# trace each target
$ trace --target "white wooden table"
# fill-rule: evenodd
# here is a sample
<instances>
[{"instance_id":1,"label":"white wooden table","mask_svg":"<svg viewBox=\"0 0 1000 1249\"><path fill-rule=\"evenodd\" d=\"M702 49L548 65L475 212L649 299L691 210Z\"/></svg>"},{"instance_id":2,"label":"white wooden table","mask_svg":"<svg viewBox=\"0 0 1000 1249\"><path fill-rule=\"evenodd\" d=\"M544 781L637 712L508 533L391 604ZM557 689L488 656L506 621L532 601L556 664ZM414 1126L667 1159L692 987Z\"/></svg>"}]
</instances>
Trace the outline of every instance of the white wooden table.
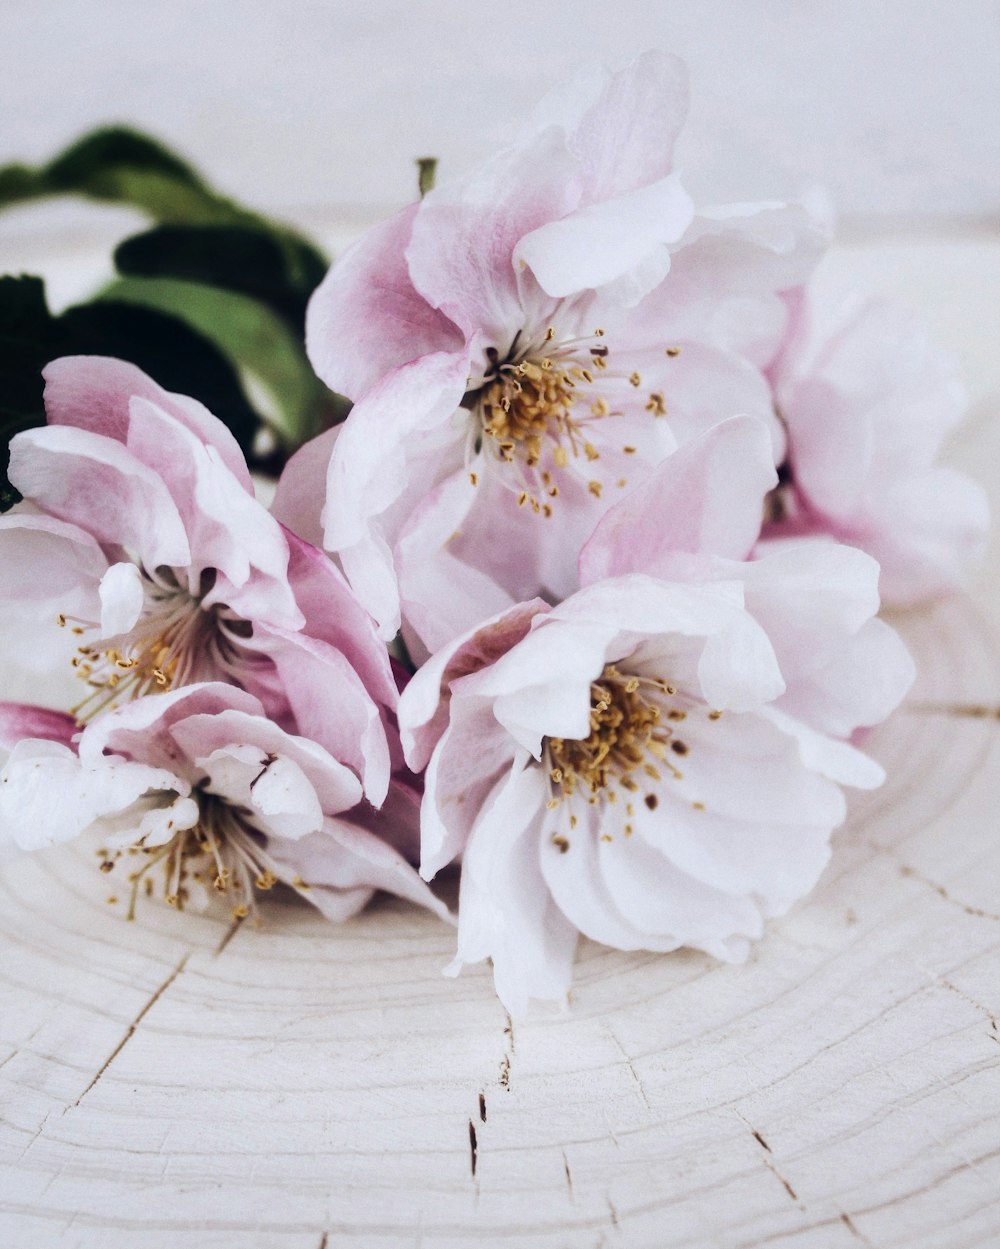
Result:
<instances>
[{"instance_id":1,"label":"white wooden table","mask_svg":"<svg viewBox=\"0 0 1000 1249\"><path fill-rule=\"evenodd\" d=\"M148 904L130 926L105 904L106 884L86 851L69 848L11 862L0 873L0 1244L15 1249L463 1249L470 1245L547 1249L734 1247L955 1249L1000 1244L1000 644L1000 580L995 547L971 594L899 621L920 662L920 682L906 706L870 742L891 776L884 789L855 802L817 892L769 930L745 967L721 967L702 955L626 955L584 944L569 1012L541 1007L513 1030L482 967L445 980L453 934L433 919L388 900L336 930L304 907L279 902L259 932ZM858 278L918 303L963 358L975 404L952 454L989 484L1000 512L999 238L983 235L861 238L835 251L825 271L831 288ZM24 690L8 653L7 691Z\"/></svg>"}]
</instances>

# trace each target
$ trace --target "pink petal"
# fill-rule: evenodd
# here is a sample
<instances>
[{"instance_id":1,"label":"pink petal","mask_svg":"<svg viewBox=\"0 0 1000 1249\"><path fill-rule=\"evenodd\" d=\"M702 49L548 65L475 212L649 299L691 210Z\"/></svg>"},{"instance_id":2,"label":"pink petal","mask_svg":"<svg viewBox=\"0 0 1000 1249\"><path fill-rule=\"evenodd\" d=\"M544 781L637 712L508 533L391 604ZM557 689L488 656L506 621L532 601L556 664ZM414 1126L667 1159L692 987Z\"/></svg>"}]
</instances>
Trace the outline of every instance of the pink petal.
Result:
<instances>
[{"instance_id":1,"label":"pink petal","mask_svg":"<svg viewBox=\"0 0 1000 1249\"><path fill-rule=\"evenodd\" d=\"M417 211L406 256L413 284L424 298L459 327L467 339L481 331L486 342L505 356L512 340L525 321L514 255L519 241L543 224L564 217L579 205L581 192L577 163L568 153L562 133L549 127L522 148L506 148L464 178L438 187L423 200Z\"/></svg>"},{"instance_id":2,"label":"pink petal","mask_svg":"<svg viewBox=\"0 0 1000 1249\"><path fill-rule=\"evenodd\" d=\"M603 517L580 555L579 574L582 585L631 572L661 575L664 556L679 551L715 554L741 559L747 555L759 535L765 494L777 483L767 429L752 417L733 417L670 455L647 481L633 490Z\"/></svg>"},{"instance_id":3,"label":"pink petal","mask_svg":"<svg viewBox=\"0 0 1000 1249\"><path fill-rule=\"evenodd\" d=\"M357 805L361 798L361 787L355 775L321 746L304 737L290 734L259 714L250 714L235 707L226 707L214 712L196 713L174 718L168 729L169 735L184 753L185 759L192 761L209 757L214 751L235 745L256 747L265 761L270 756L287 759L297 766L314 790L324 814L336 814Z\"/></svg>"},{"instance_id":4,"label":"pink petal","mask_svg":"<svg viewBox=\"0 0 1000 1249\"><path fill-rule=\"evenodd\" d=\"M107 571L108 559L92 535L81 528L42 514L19 510L13 510L0 517L0 592L4 601L29 600L49 600L73 593L83 586L94 586Z\"/></svg>"},{"instance_id":5,"label":"pink petal","mask_svg":"<svg viewBox=\"0 0 1000 1249\"><path fill-rule=\"evenodd\" d=\"M321 520L322 502L325 495L327 472L334 445L343 426L336 426L306 443L290 458L282 471L270 509L271 513L282 525L307 543L322 549L324 538Z\"/></svg>"},{"instance_id":6,"label":"pink petal","mask_svg":"<svg viewBox=\"0 0 1000 1249\"><path fill-rule=\"evenodd\" d=\"M200 442L214 447L223 461L244 488L252 493L253 487L242 452L228 428L195 399L166 391L135 366L117 359L95 356L72 356L53 361L42 371L46 381L45 404L50 424L74 426L109 437L123 443L127 441L130 421L129 400L138 396L163 409L193 433Z\"/></svg>"},{"instance_id":7,"label":"pink petal","mask_svg":"<svg viewBox=\"0 0 1000 1249\"><path fill-rule=\"evenodd\" d=\"M397 700L397 690L385 645L380 639L372 619L351 590L343 574L323 551L285 531L290 553L288 578L298 606L305 618L303 632L338 649L358 674L372 697L387 707L394 708Z\"/></svg>"},{"instance_id":8,"label":"pink petal","mask_svg":"<svg viewBox=\"0 0 1000 1249\"><path fill-rule=\"evenodd\" d=\"M318 375L334 390L358 400L383 376L410 361L435 352L456 352L462 349L463 337L454 324L429 304L413 287L404 257L419 205L414 204L372 229L343 253L314 293L308 308L306 328L307 352Z\"/></svg>"},{"instance_id":9,"label":"pink petal","mask_svg":"<svg viewBox=\"0 0 1000 1249\"><path fill-rule=\"evenodd\" d=\"M450 682L488 667L526 635L535 617L550 610L546 603L537 599L516 606L483 623L440 650L419 669L401 694L398 715L404 752L408 766L419 773L426 767L435 745L447 727Z\"/></svg>"},{"instance_id":10,"label":"pink petal","mask_svg":"<svg viewBox=\"0 0 1000 1249\"><path fill-rule=\"evenodd\" d=\"M261 617L283 627L301 627L302 618L287 583L288 547L279 524L234 477L211 446L205 446L177 420L143 398L133 398L129 406L132 416L127 447L165 479L184 519L191 547L192 581L205 568L215 568L230 584L217 586L204 600L207 605L220 600L247 618Z\"/></svg>"},{"instance_id":11,"label":"pink petal","mask_svg":"<svg viewBox=\"0 0 1000 1249\"><path fill-rule=\"evenodd\" d=\"M87 430L58 425L20 433L10 442L10 480L24 496L55 517L87 531L101 543L121 546L138 553L150 565L187 566L191 557L187 536L178 509L160 476L143 464L120 443Z\"/></svg>"},{"instance_id":12,"label":"pink petal","mask_svg":"<svg viewBox=\"0 0 1000 1249\"><path fill-rule=\"evenodd\" d=\"M519 240L515 257L529 266L542 289L551 296L562 297L617 282L616 290L627 305L634 305L667 275L671 259L666 245L679 239L691 220L694 206L674 174L599 202L588 204L567 216L543 224ZM623 283L626 278L633 279L627 288Z\"/></svg>"},{"instance_id":13,"label":"pink petal","mask_svg":"<svg viewBox=\"0 0 1000 1249\"><path fill-rule=\"evenodd\" d=\"M674 145L685 120L690 99L686 66L677 58L659 51L648 51L614 76L587 65L569 82L552 90L539 105L531 122L535 129L554 124L565 130L567 146L582 165L586 202L596 202L664 178L671 170Z\"/></svg>"},{"instance_id":14,"label":"pink petal","mask_svg":"<svg viewBox=\"0 0 1000 1249\"><path fill-rule=\"evenodd\" d=\"M326 819L322 831L293 842L269 839L267 851L282 869L286 881L298 875L309 888L299 891L328 918L336 922L346 919L364 905L376 889L384 890L430 910L444 920L449 918L447 907L438 900L398 851L367 829L352 822L350 817Z\"/></svg>"},{"instance_id":15,"label":"pink petal","mask_svg":"<svg viewBox=\"0 0 1000 1249\"><path fill-rule=\"evenodd\" d=\"M336 442L328 470L326 505L323 516L326 548L337 551L351 547L366 537L367 527L399 498L407 487L407 442L451 419L464 394L469 367L467 353L428 355L387 375L350 413Z\"/></svg>"},{"instance_id":16,"label":"pink petal","mask_svg":"<svg viewBox=\"0 0 1000 1249\"><path fill-rule=\"evenodd\" d=\"M258 625L255 636L275 667L281 689L291 711L295 732L320 744L338 760L355 770L363 779L365 794L372 803L379 805L385 798L389 783L390 769L389 749L379 710L357 673L342 652L329 644L300 632L282 631Z\"/></svg>"},{"instance_id":17,"label":"pink petal","mask_svg":"<svg viewBox=\"0 0 1000 1249\"><path fill-rule=\"evenodd\" d=\"M45 739L69 747L78 731L78 725L73 717L63 712L27 704L0 702L0 749L11 750L19 740L27 738Z\"/></svg>"}]
</instances>

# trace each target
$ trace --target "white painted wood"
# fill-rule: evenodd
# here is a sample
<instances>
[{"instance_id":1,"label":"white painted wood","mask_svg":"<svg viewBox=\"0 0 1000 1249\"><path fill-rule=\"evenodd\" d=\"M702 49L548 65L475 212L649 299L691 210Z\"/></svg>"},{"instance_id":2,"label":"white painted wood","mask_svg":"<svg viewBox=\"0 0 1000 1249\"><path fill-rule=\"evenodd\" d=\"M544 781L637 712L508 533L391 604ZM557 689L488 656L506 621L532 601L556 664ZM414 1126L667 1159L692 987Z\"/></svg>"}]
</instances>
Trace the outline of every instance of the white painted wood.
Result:
<instances>
[{"instance_id":1,"label":"white painted wood","mask_svg":"<svg viewBox=\"0 0 1000 1249\"><path fill-rule=\"evenodd\" d=\"M972 595L900 619L920 664L920 681L906 707L869 742L891 773L886 788L855 803L818 891L770 930L743 968L723 967L700 955L628 955L584 945L570 1011L539 1008L512 1032L484 967L443 979L453 940L445 926L392 901L335 930L301 906L278 902L259 932L148 904L129 926L104 901L108 886L87 849L66 848L4 865L0 882L0 1241L17 1249L459 1249L474 1245L538 1249L757 1249L977 1249L1000 1242L1000 864L996 788L1000 767L1000 599L995 557ZM996 347L978 313L1000 246L982 243L981 264L967 267L965 300L950 287L961 255L912 243L889 265L884 244L840 253L856 275L892 270L932 312L943 290L956 310L950 332L982 363ZM1000 377L993 355L974 385L978 419L956 449L999 494L997 414Z\"/></svg>"}]
</instances>

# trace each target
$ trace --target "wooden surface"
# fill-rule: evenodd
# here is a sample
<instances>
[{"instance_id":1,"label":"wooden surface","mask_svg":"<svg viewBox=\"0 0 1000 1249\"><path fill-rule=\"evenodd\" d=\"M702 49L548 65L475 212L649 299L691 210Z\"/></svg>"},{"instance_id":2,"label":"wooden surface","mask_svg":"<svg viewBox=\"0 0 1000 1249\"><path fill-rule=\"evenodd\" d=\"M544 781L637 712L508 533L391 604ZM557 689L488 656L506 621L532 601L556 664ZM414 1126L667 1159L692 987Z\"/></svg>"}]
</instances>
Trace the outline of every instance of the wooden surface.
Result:
<instances>
[{"instance_id":1,"label":"wooden surface","mask_svg":"<svg viewBox=\"0 0 1000 1249\"><path fill-rule=\"evenodd\" d=\"M899 621L920 663L920 681L906 707L869 742L891 776L884 789L855 801L818 891L770 929L745 967L721 967L702 955L626 955L584 944L569 1011L541 1007L512 1030L483 967L443 979L453 935L433 919L386 900L337 930L301 906L279 902L260 932L148 905L130 926L105 904L106 886L86 848L66 848L6 864L0 874L0 1244L16 1249L340 1249L460 1249L473 1244L545 1249L746 1247L956 1249L1000 1244L1000 718L1000 580L994 551L971 594ZM976 403L953 455L1000 486L996 312L1000 243L985 239L861 242L837 252L827 270L831 284L864 276L916 299L962 353Z\"/></svg>"}]
</instances>

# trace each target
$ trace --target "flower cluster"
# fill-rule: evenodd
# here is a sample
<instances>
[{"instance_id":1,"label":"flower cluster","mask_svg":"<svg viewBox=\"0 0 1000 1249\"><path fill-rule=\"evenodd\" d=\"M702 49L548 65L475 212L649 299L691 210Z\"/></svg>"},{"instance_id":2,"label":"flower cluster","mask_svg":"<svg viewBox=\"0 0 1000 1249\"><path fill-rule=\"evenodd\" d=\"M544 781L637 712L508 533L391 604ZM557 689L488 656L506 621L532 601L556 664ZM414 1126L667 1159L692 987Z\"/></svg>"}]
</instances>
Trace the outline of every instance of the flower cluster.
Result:
<instances>
[{"instance_id":1,"label":"flower cluster","mask_svg":"<svg viewBox=\"0 0 1000 1249\"><path fill-rule=\"evenodd\" d=\"M875 304L822 334L808 284L826 237L801 204L694 205L672 163L688 92L682 65L651 53L617 75L587 73L549 97L516 141L363 236L331 269L309 305L306 346L319 377L354 402L346 420L301 448L285 466L269 510L261 502L228 430L195 400L168 393L130 364L90 356L57 360L46 369L47 427L14 438L9 475L24 501L0 519L0 592L32 629L36 658L74 668L82 691L71 710L0 707L0 839L30 849L93 833L100 865L131 915L140 894L159 892L179 908L222 894L240 919L279 881L339 920L384 888L448 917L426 881L460 863L457 967L490 957L500 998L516 1012L531 998L565 998L578 934L627 951L695 947L730 961L816 883L845 810L843 787L876 787L883 773L857 746L858 732L887 718L912 682L912 660L878 609L947 591L986 535L986 505L976 485L934 460L963 400L954 372L901 311Z\"/></svg>"}]
</instances>

